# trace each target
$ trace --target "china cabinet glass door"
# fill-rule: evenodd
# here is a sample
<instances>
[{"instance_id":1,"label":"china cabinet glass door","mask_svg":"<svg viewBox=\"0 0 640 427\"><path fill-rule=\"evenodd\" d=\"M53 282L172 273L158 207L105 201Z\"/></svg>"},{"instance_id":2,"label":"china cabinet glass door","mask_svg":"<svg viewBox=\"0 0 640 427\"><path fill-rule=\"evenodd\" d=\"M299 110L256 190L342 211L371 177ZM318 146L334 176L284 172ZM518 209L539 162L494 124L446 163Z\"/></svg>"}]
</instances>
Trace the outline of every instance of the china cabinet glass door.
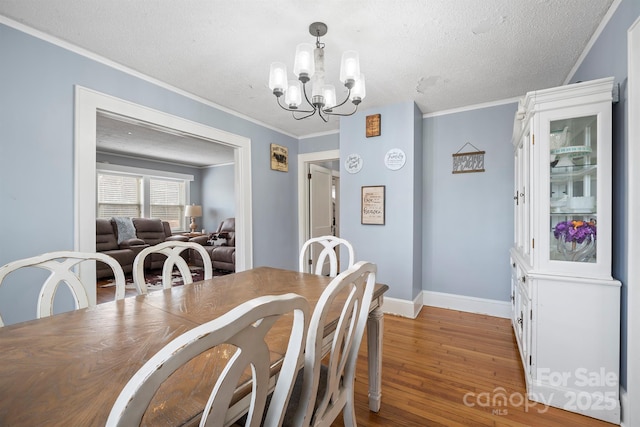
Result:
<instances>
[{"instance_id":1,"label":"china cabinet glass door","mask_svg":"<svg viewBox=\"0 0 640 427\"><path fill-rule=\"evenodd\" d=\"M551 121L549 130L550 176L550 214L549 223L550 231L549 260L589 263L597 263L597 195L598 142L597 115L590 115L582 117Z\"/></svg>"}]
</instances>

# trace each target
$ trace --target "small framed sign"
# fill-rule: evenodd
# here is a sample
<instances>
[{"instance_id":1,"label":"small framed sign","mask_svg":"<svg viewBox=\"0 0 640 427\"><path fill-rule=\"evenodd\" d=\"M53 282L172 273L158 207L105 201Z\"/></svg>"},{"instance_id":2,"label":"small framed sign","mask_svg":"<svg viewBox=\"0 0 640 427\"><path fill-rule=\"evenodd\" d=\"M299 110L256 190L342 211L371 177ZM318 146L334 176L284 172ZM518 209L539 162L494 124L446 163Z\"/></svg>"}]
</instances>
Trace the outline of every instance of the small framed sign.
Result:
<instances>
[{"instance_id":1,"label":"small framed sign","mask_svg":"<svg viewBox=\"0 0 640 427\"><path fill-rule=\"evenodd\" d=\"M367 116L366 117L366 138L371 137L380 136L381 132L381 114L376 114Z\"/></svg>"},{"instance_id":2,"label":"small framed sign","mask_svg":"<svg viewBox=\"0 0 640 427\"><path fill-rule=\"evenodd\" d=\"M485 151L478 150L474 145L468 142L455 153L452 154L453 162L453 168L452 173L455 174L466 173L485 172L484 163L484 159ZM468 145L472 147L477 151L465 152L460 152Z\"/></svg>"},{"instance_id":3,"label":"small framed sign","mask_svg":"<svg viewBox=\"0 0 640 427\"><path fill-rule=\"evenodd\" d=\"M384 225L385 223L385 188L384 184L379 186L361 186L361 224Z\"/></svg>"},{"instance_id":4,"label":"small framed sign","mask_svg":"<svg viewBox=\"0 0 640 427\"><path fill-rule=\"evenodd\" d=\"M279 171L288 172L288 148L286 147L275 144L270 144L271 150L271 169Z\"/></svg>"}]
</instances>

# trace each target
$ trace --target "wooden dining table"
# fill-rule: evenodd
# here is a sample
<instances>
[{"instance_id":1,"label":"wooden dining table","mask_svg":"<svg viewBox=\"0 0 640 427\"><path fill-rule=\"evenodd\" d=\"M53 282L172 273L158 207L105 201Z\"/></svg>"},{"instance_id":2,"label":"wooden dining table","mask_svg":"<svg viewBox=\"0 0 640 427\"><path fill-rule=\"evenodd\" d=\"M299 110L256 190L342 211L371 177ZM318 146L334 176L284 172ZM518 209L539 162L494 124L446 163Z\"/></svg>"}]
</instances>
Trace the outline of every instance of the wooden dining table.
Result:
<instances>
[{"instance_id":1,"label":"wooden dining table","mask_svg":"<svg viewBox=\"0 0 640 427\"><path fill-rule=\"evenodd\" d=\"M260 267L241 272L125 299L0 328L0 426L103 426L113 404L126 383L145 362L171 340L196 326L216 318L249 299L266 295L278 295L292 292L306 297L312 311L331 278L269 267ZM383 296L389 286L377 283L367 323L369 397L370 410L378 412L381 400L381 361L383 314L381 308ZM165 408L166 399L152 407L156 412L152 425L186 425L202 410L197 399L187 398L173 408ZM170 380L184 388L200 382L199 376L186 374ZM223 352L207 354L203 359L214 365L216 357L223 357ZM282 356L276 351L272 356L276 360Z\"/></svg>"}]
</instances>

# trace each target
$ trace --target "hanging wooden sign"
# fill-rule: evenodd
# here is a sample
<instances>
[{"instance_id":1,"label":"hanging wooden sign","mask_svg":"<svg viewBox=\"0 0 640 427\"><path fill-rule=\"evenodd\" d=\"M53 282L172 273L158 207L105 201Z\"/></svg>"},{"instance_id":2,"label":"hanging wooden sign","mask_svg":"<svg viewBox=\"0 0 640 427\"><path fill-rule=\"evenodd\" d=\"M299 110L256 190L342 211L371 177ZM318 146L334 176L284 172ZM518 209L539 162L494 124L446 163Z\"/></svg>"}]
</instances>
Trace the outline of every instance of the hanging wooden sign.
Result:
<instances>
[{"instance_id":1,"label":"hanging wooden sign","mask_svg":"<svg viewBox=\"0 0 640 427\"><path fill-rule=\"evenodd\" d=\"M484 157L485 151L481 151L468 142L460 148L455 154L452 154L453 160L453 167L452 174L464 173L484 172ZM468 145L472 147L477 151L467 152L460 152Z\"/></svg>"}]
</instances>

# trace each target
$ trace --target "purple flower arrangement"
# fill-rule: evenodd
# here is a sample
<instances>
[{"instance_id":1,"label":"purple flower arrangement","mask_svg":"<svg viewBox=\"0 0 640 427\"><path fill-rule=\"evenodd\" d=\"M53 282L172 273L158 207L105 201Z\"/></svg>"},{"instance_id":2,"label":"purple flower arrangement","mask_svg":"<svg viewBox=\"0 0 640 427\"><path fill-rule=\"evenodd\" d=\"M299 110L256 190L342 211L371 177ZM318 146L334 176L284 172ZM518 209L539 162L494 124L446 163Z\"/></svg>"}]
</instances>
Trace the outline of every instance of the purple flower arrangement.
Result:
<instances>
[{"instance_id":1,"label":"purple flower arrangement","mask_svg":"<svg viewBox=\"0 0 640 427\"><path fill-rule=\"evenodd\" d=\"M595 240L596 238L596 224L594 220L588 222L579 220L572 220L570 221L565 221L557 223L554 229L554 235L556 239L562 238L566 242L572 242L583 243L586 239Z\"/></svg>"}]
</instances>

